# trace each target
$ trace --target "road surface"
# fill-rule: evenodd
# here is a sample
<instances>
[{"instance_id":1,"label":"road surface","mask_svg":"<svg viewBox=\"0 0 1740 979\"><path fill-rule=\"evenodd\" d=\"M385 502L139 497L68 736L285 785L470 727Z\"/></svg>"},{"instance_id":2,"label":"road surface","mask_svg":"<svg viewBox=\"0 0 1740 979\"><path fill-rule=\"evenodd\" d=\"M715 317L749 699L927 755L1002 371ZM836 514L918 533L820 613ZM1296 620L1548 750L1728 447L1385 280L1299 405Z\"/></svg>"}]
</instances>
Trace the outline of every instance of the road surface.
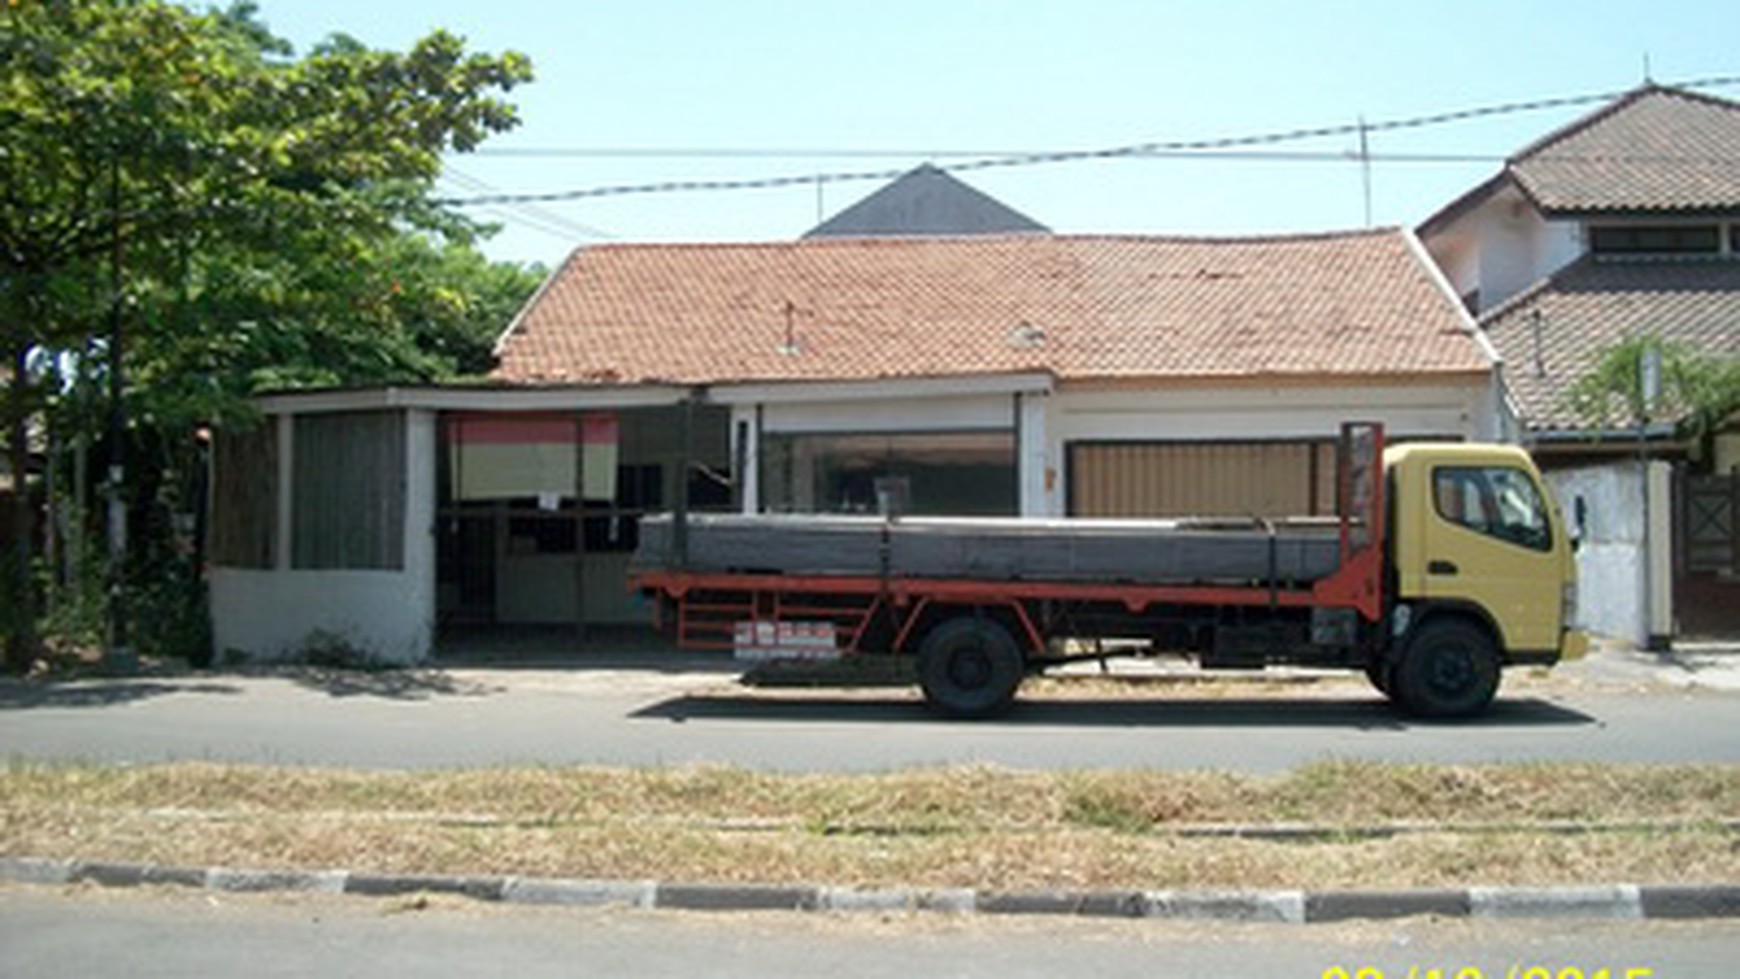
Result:
<instances>
[{"instance_id":1,"label":"road surface","mask_svg":"<svg viewBox=\"0 0 1740 979\"><path fill-rule=\"evenodd\" d=\"M405 769L523 763L633 765L720 763L777 771L851 771L977 763L1026 768L1140 767L1275 772L1323 758L1455 763L1548 760L1740 763L1740 693L1639 682L1638 677L1536 680L1508 686L1490 714L1472 722L1430 723L1400 719L1360 681L1189 688L1168 683L1156 697L1134 697L1094 687L1023 700L1004 719L954 723L932 717L909 690L755 692L736 685L734 673L690 661L648 659L598 668L562 671L482 669L384 673L196 674L42 684L0 681L0 751L15 757L143 763L180 759Z\"/></svg>"},{"instance_id":2,"label":"road surface","mask_svg":"<svg viewBox=\"0 0 1740 979\"><path fill-rule=\"evenodd\" d=\"M428 976L710 976L827 975L901 978L940 975L1018 979L1025 976L1256 977L1291 979L1474 977L1605 976L1634 979L1730 979L1740 962L1740 928L1729 922L1492 922L1419 919L1339 925L1268 925L935 915L708 914L490 906L454 899L429 903L322 896L245 896L173 891L106 891L0 886L0 974L21 979L73 976Z\"/></svg>"}]
</instances>

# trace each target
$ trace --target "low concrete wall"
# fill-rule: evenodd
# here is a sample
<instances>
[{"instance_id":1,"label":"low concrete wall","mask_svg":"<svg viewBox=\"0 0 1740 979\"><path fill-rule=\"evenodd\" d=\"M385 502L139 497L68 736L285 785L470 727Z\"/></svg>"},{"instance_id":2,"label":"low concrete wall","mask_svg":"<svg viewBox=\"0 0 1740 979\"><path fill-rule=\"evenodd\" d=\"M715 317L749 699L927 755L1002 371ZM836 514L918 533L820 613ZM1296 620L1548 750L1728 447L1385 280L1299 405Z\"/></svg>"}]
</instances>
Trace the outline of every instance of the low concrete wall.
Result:
<instances>
[{"instance_id":1,"label":"low concrete wall","mask_svg":"<svg viewBox=\"0 0 1740 979\"><path fill-rule=\"evenodd\" d=\"M1606 465L1549 471L1545 474L1568 524L1576 524L1577 500L1582 499L1586 516L1583 540L1577 554L1579 595L1577 624L1591 631L1646 647L1653 638L1670 635L1672 620L1669 553L1670 511L1666 464L1652 463L1655 482L1650 508L1654 551L1652 591L1653 629L1644 622L1644 556L1645 539L1643 488L1638 462L1628 461Z\"/></svg>"},{"instance_id":2,"label":"low concrete wall","mask_svg":"<svg viewBox=\"0 0 1740 979\"><path fill-rule=\"evenodd\" d=\"M255 663L291 659L315 646L344 645L381 663L412 664L427 660L433 644L434 602L432 577L424 567L416 573L388 571L289 571L216 568L211 572L210 591L215 653L219 658L239 653Z\"/></svg>"}]
</instances>

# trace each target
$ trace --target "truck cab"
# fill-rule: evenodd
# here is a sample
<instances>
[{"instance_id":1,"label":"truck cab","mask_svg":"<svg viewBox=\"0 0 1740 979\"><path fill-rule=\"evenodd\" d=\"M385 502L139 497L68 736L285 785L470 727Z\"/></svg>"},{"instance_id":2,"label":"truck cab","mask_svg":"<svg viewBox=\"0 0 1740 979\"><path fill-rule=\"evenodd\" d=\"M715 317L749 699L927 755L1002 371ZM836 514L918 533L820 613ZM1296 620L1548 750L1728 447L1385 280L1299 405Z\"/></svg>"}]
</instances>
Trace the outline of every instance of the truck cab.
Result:
<instances>
[{"instance_id":1,"label":"truck cab","mask_svg":"<svg viewBox=\"0 0 1740 979\"><path fill-rule=\"evenodd\" d=\"M1511 445L1405 444L1386 449L1384 457L1390 513L1389 644L1382 661L1372 666L1373 681L1418 714L1460 714L1476 712L1492 697L1500 667L1519 665L1549 665L1584 655L1587 637L1572 627L1576 592L1573 543L1559 510L1525 451Z\"/></svg>"}]
</instances>

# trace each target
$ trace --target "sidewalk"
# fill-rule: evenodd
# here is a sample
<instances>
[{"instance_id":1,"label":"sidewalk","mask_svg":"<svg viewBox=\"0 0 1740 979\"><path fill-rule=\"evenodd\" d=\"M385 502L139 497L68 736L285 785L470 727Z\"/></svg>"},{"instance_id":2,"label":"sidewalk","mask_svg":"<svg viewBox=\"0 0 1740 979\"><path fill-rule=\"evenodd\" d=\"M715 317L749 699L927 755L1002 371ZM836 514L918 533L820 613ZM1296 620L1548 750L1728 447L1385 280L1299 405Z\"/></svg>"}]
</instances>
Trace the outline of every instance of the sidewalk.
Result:
<instances>
[{"instance_id":1,"label":"sidewalk","mask_svg":"<svg viewBox=\"0 0 1740 979\"><path fill-rule=\"evenodd\" d=\"M1740 640L1676 640L1671 649L1661 652L1643 650L1622 641L1598 639L1586 660L1558 667L1565 675L1602 682L1651 682L1691 689L1696 688L1740 692Z\"/></svg>"}]
</instances>

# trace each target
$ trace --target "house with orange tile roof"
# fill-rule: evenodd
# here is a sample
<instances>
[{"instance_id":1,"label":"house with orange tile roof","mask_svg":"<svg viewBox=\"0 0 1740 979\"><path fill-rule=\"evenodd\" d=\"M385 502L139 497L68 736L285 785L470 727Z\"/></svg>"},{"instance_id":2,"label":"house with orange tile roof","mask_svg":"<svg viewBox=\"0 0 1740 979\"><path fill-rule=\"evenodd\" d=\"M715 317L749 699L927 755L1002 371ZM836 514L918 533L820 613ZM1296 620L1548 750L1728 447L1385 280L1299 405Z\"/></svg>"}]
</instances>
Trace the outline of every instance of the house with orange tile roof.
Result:
<instances>
[{"instance_id":1,"label":"house with orange tile roof","mask_svg":"<svg viewBox=\"0 0 1740 979\"><path fill-rule=\"evenodd\" d=\"M1589 627L1653 646L1680 632L1740 631L1740 532L1740 431L1693 432L1678 409L1665 405L1641 419L1617 402L1607 417L1594 417L1571 400L1570 390L1613 347L1631 338L1653 338L1715 357L1740 357L1740 103L1648 83L1526 147L1509 159L1499 173L1443 208L1418 229L1423 242L1503 359L1506 395L1522 436L1557 485L1568 512L1584 514L1586 536L1579 560Z\"/></svg>"},{"instance_id":2,"label":"house with orange tile roof","mask_svg":"<svg viewBox=\"0 0 1740 979\"><path fill-rule=\"evenodd\" d=\"M666 509L1064 516L1328 514L1335 508L1333 441L1342 421L1377 420L1400 438L1496 439L1506 435L1498 357L1409 229L1273 237L1206 238L1018 233L850 236L735 244L612 244L576 250L502 333L489 386L302 393L263 399L270 426L218 439L214 490L212 600L217 647L268 659L332 637L392 660L420 660L449 625L541 625L589 629L645 622L651 613L623 586L641 515Z\"/></svg>"}]
</instances>

